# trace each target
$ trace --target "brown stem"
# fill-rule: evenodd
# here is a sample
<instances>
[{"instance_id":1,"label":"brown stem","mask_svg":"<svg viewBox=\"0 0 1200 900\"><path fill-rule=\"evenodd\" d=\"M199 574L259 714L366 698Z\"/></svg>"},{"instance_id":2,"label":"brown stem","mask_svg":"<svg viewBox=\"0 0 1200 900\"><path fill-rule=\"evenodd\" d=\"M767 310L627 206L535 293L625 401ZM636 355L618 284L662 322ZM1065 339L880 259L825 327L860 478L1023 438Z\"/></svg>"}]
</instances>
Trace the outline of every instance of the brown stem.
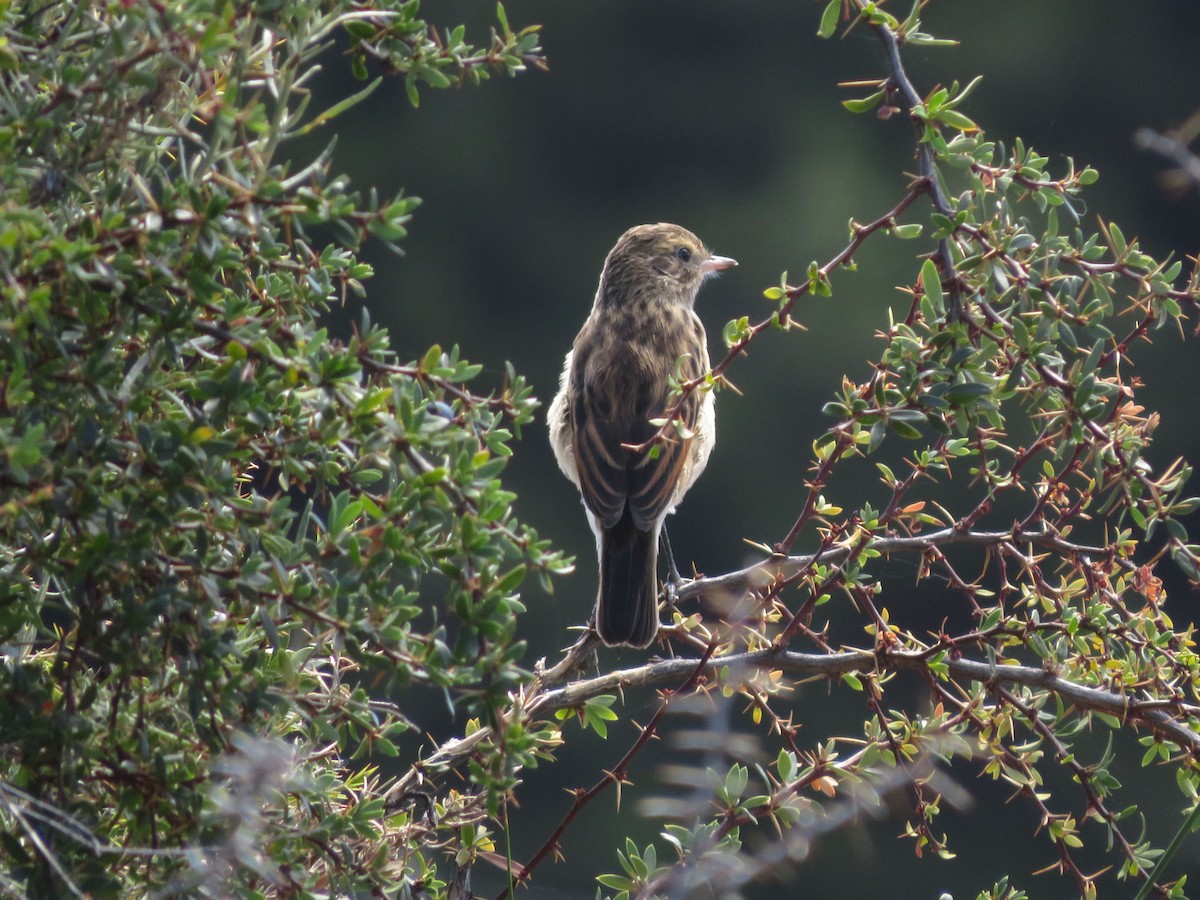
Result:
<instances>
[{"instance_id":1,"label":"brown stem","mask_svg":"<svg viewBox=\"0 0 1200 900\"><path fill-rule=\"evenodd\" d=\"M536 867L547 857L559 849L559 838L583 808L611 785L623 783L627 766L636 755L654 736L673 699L689 692L699 683L718 644L714 639L699 660L694 662L691 673L679 688L672 692L666 693L658 709L635 741L612 769L605 772L603 777L587 791L576 790L574 802L552 833L530 860L513 879L512 886L519 886L527 881ZM498 896L497 900L508 900L511 886L505 888Z\"/></svg>"}]
</instances>

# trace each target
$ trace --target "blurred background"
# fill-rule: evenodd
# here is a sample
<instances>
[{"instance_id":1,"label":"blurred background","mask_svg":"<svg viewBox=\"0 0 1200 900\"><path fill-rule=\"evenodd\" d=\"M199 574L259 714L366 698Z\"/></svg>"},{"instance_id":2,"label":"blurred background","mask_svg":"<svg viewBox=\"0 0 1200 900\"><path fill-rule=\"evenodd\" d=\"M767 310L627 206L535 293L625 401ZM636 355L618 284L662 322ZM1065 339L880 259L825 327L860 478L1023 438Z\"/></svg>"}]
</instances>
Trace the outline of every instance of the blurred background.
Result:
<instances>
[{"instance_id":1,"label":"blurred background","mask_svg":"<svg viewBox=\"0 0 1200 900\"><path fill-rule=\"evenodd\" d=\"M365 304L405 361L437 342L485 365L484 383L498 383L509 360L549 403L569 345L589 309L605 254L623 229L642 222L677 221L741 265L703 288L698 305L717 360L723 323L736 316L766 314L762 290L845 245L848 219L871 220L898 201L915 166L913 132L905 116L850 115L839 102L868 92L838 88L841 81L880 78L885 71L879 45L866 27L829 42L815 36L823 1L746 0L738 3L508 0L513 28L540 22L550 69L459 91L422 91L420 109L411 109L401 83L389 83L335 125L340 135L334 165L360 187L423 197L400 258L370 244L363 255L377 267ZM964 110L998 142L1020 137L1044 154L1094 166L1102 177L1085 195L1089 231L1102 215L1159 257L1200 252L1200 192L1167 190L1160 176L1170 166L1133 146L1136 128L1170 129L1200 108L1200 5L1192 0L1132 4L1121 0L939 0L924 10L924 31L961 41L960 47L904 51L917 90L986 76ZM670 524L676 555L709 574L755 559L744 539L770 543L781 539L798 511L812 441L830 424L819 412L846 374L861 381L880 346L874 331L887 325L888 307L907 308L894 287L915 282L924 242L876 238L863 247L856 272L835 273L832 299L804 299L795 312L808 331L765 335L729 373L741 392L718 395L719 442L709 468ZM1075 885L1054 875L1031 875L1057 858L1031 808L963 763L950 773L976 800L943 816L956 860L918 860L900 835L910 802L901 790L890 815L817 841L809 858L782 877L789 892L828 897L972 897L1006 871L1034 897L1077 897ZM526 583L528 664L567 645L595 599L594 548L575 491L556 469L541 422L524 433L506 476L521 518L579 558L576 574L558 582L553 598ZM616 871L619 835L632 832L644 847L662 824L639 816L638 801L656 790L656 768L675 751L669 744L638 757L618 813L611 792L589 807L564 837L565 863L544 866L527 897L592 896L598 871ZM1160 467L1182 454L1200 460L1200 421L1192 387L1200 373L1200 344L1159 331L1135 353L1146 405L1163 413L1151 459ZM574 731L558 765L529 773L513 818L515 858L529 857L570 805L564 789L589 785L628 748L634 730L614 727L607 742ZM862 696L812 683L793 695L801 747L862 728ZM1150 836L1162 846L1176 827L1182 800L1169 770L1145 774L1133 763L1117 776L1132 783L1115 808L1139 801L1150 818ZM885 581L884 602L897 618L935 628L954 599L912 593L912 568ZM442 26L467 23L469 39L482 43L495 16L493 3L444 0L423 10ZM838 484L829 498L848 509L885 496L869 464ZM1177 577L1166 584L1177 626L1195 617L1195 597ZM348 91L343 64L334 58L319 89L327 101ZM888 703L917 711L927 702L916 685L890 687ZM626 708L643 723L654 708L654 694L629 692ZM429 708L430 728L462 729L434 697ZM330 327L345 336L363 312L355 300ZM629 650L603 654L601 666L634 665L645 655ZM1200 874L1194 845L1176 868ZM292 151L309 159L329 133ZM1133 893L1110 878L1100 896ZM1095 870L1117 858L1084 854ZM780 883L765 883L758 895L777 896ZM863 641L856 625L845 639Z\"/></svg>"}]
</instances>

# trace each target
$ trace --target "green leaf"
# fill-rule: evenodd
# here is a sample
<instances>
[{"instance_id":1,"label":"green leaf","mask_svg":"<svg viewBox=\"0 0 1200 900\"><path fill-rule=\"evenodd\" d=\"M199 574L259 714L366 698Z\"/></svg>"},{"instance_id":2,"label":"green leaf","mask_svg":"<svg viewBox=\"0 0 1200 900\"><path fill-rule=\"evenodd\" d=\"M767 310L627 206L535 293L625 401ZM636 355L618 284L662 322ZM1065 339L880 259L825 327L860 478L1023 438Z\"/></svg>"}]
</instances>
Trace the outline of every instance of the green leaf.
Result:
<instances>
[{"instance_id":1,"label":"green leaf","mask_svg":"<svg viewBox=\"0 0 1200 900\"><path fill-rule=\"evenodd\" d=\"M454 83L448 78L438 68L430 67L422 70L422 76L427 83L432 87L442 89L450 86Z\"/></svg>"},{"instance_id":2,"label":"green leaf","mask_svg":"<svg viewBox=\"0 0 1200 900\"><path fill-rule=\"evenodd\" d=\"M912 32L906 36L906 44L914 46L937 47L945 47L958 46L959 42L957 40L949 39L936 38L924 33L918 32Z\"/></svg>"},{"instance_id":3,"label":"green leaf","mask_svg":"<svg viewBox=\"0 0 1200 900\"><path fill-rule=\"evenodd\" d=\"M962 90L955 93L953 97L943 104L943 109L951 109L957 107L970 96L983 80L983 75L976 75ZM957 81L953 87L957 89Z\"/></svg>"},{"instance_id":4,"label":"green leaf","mask_svg":"<svg viewBox=\"0 0 1200 900\"><path fill-rule=\"evenodd\" d=\"M830 38L836 31L840 13L843 6L843 0L830 0L823 11L818 32L818 36L824 39Z\"/></svg>"},{"instance_id":5,"label":"green leaf","mask_svg":"<svg viewBox=\"0 0 1200 900\"><path fill-rule=\"evenodd\" d=\"M365 40L374 36L377 32L377 26L370 22L359 19L352 19L345 22L343 26L348 35L355 40Z\"/></svg>"},{"instance_id":6,"label":"green leaf","mask_svg":"<svg viewBox=\"0 0 1200 900\"><path fill-rule=\"evenodd\" d=\"M900 239L910 239L919 237L923 229L922 223L909 223L907 224L899 224L892 227L891 231L894 236Z\"/></svg>"},{"instance_id":7,"label":"green leaf","mask_svg":"<svg viewBox=\"0 0 1200 900\"><path fill-rule=\"evenodd\" d=\"M978 382L965 382L953 385L944 393L944 398L952 404L959 405L990 395L993 389L990 385Z\"/></svg>"},{"instance_id":8,"label":"green leaf","mask_svg":"<svg viewBox=\"0 0 1200 900\"><path fill-rule=\"evenodd\" d=\"M723 334L723 339L726 347L731 348L737 343L747 337L750 331L749 318L744 316L737 319L731 320L724 325Z\"/></svg>"},{"instance_id":9,"label":"green leaf","mask_svg":"<svg viewBox=\"0 0 1200 900\"><path fill-rule=\"evenodd\" d=\"M1115 256L1119 258L1123 258L1128 250L1128 245L1120 228L1114 223L1106 223L1105 231L1109 238L1110 245Z\"/></svg>"},{"instance_id":10,"label":"green leaf","mask_svg":"<svg viewBox=\"0 0 1200 900\"><path fill-rule=\"evenodd\" d=\"M940 278L940 274L937 266L933 259L927 258L923 264L921 272L921 281L924 294L929 300L934 310L940 315L944 314L945 310L943 293Z\"/></svg>"},{"instance_id":11,"label":"green leaf","mask_svg":"<svg viewBox=\"0 0 1200 900\"><path fill-rule=\"evenodd\" d=\"M881 444L886 434L887 427L885 421L881 419L873 424L870 430L867 451L869 453L874 452Z\"/></svg>"},{"instance_id":12,"label":"green leaf","mask_svg":"<svg viewBox=\"0 0 1200 900\"><path fill-rule=\"evenodd\" d=\"M850 99L842 101L842 105L849 111L853 113L859 114L867 112L879 105L885 95L885 91L881 90L866 97L858 99Z\"/></svg>"},{"instance_id":13,"label":"green leaf","mask_svg":"<svg viewBox=\"0 0 1200 900\"><path fill-rule=\"evenodd\" d=\"M785 749L781 749L776 760L776 767L781 781L786 784L792 781L797 770L797 765L795 756L790 752Z\"/></svg>"},{"instance_id":14,"label":"green leaf","mask_svg":"<svg viewBox=\"0 0 1200 900\"><path fill-rule=\"evenodd\" d=\"M603 886L612 890L622 892L631 892L637 887L637 883L630 878L620 876L613 874L602 874L595 877L596 881Z\"/></svg>"},{"instance_id":15,"label":"green leaf","mask_svg":"<svg viewBox=\"0 0 1200 900\"><path fill-rule=\"evenodd\" d=\"M823 415L835 418L842 418L849 415L849 409L844 403L836 401L830 401L823 405L821 411Z\"/></svg>"},{"instance_id":16,"label":"green leaf","mask_svg":"<svg viewBox=\"0 0 1200 900\"><path fill-rule=\"evenodd\" d=\"M932 212L930 215L931 222L934 226L934 237L939 239L950 236L955 230L957 226L954 220L940 213Z\"/></svg>"},{"instance_id":17,"label":"green leaf","mask_svg":"<svg viewBox=\"0 0 1200 900\"><path fill-rule=\"evenodd\" d=\"M921 439L921 432L910 424L904 421L893 418L889 418L888 423L889 427L894 433L903 438L913 440Z\"/></svg>"},{"instance_id":18,"label":"green leaf","mask_svg":"<svg viewBox=\"0 0 1200 900\"><path fill-rule=\"evenodd\" d=\"M977 125L969 117L950 109L944 108L938 111L937 119L953 128L965 132L973 132L979 130Z\"/></svg>"},{"instance_id":19,"label":"green leaf","mask_svg":"<svg viewBox=\"0 0 1200 900\"><path fill-rule=\"evenodd\" d=\"M318 128L367 99L378 87L383 80L382 76L378 76L375 80L353 95L336 103L295 132L296 135L305 135Z\"/></svg>"}]
</instances>

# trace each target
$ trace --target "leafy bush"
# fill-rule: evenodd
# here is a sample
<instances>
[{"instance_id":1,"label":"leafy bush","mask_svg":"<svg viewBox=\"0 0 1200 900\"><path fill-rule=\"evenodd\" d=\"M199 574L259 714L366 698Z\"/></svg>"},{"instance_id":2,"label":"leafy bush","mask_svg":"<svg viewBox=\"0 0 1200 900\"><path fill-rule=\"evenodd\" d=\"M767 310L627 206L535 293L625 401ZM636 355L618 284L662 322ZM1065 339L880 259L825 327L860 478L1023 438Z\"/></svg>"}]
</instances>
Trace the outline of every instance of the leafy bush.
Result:
<instances>
[{"instance_id":1,"label":"leafy bush","mask_svg":"<svg viewBox=\"0 0 1200 900\"><path fill-rule=\"evenodd\" d=\"M409 365L395 360L385 333L365 321L355 341L331 342L319 317L372 273L354 254L368 234L391 243L403 237L415 199L360 196L329 169L329 152L294 172L280 160L279 146L324 124L377 85L320 113L308 109L316 61L338 35L349 38L355 65L405 77L411 93L541 64L536 30L511 31L504 20L482 49L468 45L460 28L440 38L409 3L388 8L309 3L262 7L183 2L162 4L5 6L0 134L2 322L0 638L5 649L2 683L4 884L17 894L119 896L148 892L359 891L400 883L413 824L383 804L372 758L396 754L393 740L411 725L399 706L379 700L414 682L450 691L464 711L487 718L521 682L517 587L526 571L557 572L564 562L510 513L511 495L498 482L514 431L529 421L536 402L519 376L487 396L466 387L479 368L437 348ZM477 762L493 806L532 747L515 733ZM469 819L481 798L465 795L438 814ZM417 594L433 577L444 603L423 610Z\"/></svg>"}]
</instances>

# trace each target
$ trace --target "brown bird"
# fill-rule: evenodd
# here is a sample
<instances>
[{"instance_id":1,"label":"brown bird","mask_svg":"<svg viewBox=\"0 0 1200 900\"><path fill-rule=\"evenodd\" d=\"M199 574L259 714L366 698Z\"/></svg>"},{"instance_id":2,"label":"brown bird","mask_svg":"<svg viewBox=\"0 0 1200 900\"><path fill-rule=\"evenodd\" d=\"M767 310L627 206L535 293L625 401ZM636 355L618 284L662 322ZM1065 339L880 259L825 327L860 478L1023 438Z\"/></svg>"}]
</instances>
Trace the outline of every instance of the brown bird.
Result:
<instances>
[{"instance_id":1,"label":"brown bird","mask_svg":"<svg viewBox=\"0 0 1200 900\"><path fill-rule=\"evenodd\" d=\"M662 524L703 470L715 443L715 409L711 391L692 391L684 402L679 418L686 429L685 436L674 435L658 454L628 449L649 440L658 429L649 420L661 416L671 404L671 378L694 379L709 370L705 329L692 307L701 284L708 276L737 264L733 259L713 255L695 235L678 225L660 224L636 226L624 233L608 254L590 314L567 355L560 388L547 415L551 442L559 467L580 490L599 554L599 587L595 623L599 636L606 644L645 647L655 640L658 628L657 552Z\"/></svg>"}]
</instances>

